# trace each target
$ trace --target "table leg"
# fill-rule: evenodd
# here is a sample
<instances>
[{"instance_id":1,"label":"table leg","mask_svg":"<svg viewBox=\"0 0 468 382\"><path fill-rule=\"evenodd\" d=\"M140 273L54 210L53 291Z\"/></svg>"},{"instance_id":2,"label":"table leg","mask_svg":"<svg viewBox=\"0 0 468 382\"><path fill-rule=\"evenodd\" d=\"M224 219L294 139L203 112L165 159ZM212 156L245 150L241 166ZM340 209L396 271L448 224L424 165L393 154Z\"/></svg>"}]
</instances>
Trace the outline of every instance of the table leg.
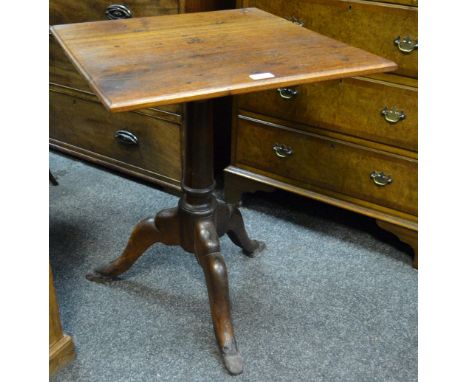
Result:
<instances>
[{"instance_id":1,"label":"table leg","mask_svg":"<svg viewBox=\"0 0 468 382\"><path fill-rule=\"evenodd\" d=\"M50 170L49 171L49 181L52 185L57 186L58 184L57 180L56 179L53 174L52 174Z\"/></svg>"},{"instance_id":2,"label":"table leg","mask_svg":"<svg viewBox=\"0 0 468 382\"><path fill-rule=\"evenodd\" d=\"M149 247L158 242L169 245L175 245L179 244L178 229L179 220L178 219L177 208L162 210L155 218L149 218L141 221L133 230L124 251L120 257L109 263L103 265L88 273L86 276L87 280L99 282L111 281L121 274L128 270Z\"/></svg>"},{"instance_id":3,"label":"table leg","mask_svg":"<svg viewBox=\"0 0 468 382\"><path fill-rule=\"evenodd\" d=\"M170 245L178 245L189 252L194 253L204 272L208 291L215 335L227 370L235 376L243 371L243 364L235 339L231 317L227 270L222 256L220 252L219 237L226 233L235 244L243 249L245 254L252 257L260 253L265 247L264 243L249 238L246 232L241 214L237 208L217 200L212 193L215 187L213 172L213 145L212 100L187 103L185 107L183 167L182 195L177 208L162 211L153 219L142 220L135 228L122 255L110 263L98 268L87 275L88 279L94 281L109 281L128 270L147 248L158 242Z\"/></svg>"},{"instance_id":4,"label":"table leg","mask_svg":"<svg viewBox=\"0 0 468 382\"><path fill-rule=\"evenodd\" d=\"M223 257L220 252L219 238L214 223L210 220L198 222L196 227L195 238L195 253L199 263L204 271L209 298L212 318L215 334L226 368L233 374L240 374L243 369L242 359L238 350L236 342L231 318L229 293L227 269Z\"/></svg>"}]
</instances>

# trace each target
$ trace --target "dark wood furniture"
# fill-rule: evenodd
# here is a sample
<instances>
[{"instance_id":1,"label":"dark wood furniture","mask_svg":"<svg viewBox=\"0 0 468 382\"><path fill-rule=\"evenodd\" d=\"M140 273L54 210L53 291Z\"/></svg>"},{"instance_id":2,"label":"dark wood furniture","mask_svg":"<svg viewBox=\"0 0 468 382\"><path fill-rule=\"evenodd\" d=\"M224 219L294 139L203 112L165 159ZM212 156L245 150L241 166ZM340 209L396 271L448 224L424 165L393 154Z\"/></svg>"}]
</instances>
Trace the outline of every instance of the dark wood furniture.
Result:
<instances>
[{"instance_id":1,"label":"dark wood furniture","mask_svg":"<svg viewBox=\"0 0 468 382\"><path fill-rule=\"evenodd\" d=\"M100 281L111 280L129 269L148 247L157 242L169 245L178 245L188 252L194 253L205 274L216 338L226 367L231 374L242 373L243 366L234 335L231 319L227 272L220 250L219 237L225 234L249 256L255 256L264 248L264 244L247 236L239 209L214 198L212 99L223 96L332 79L395 70L397 65L390 61L307 30L278 17L254 8L236 10L56 26L52 28L52 32L70 59L108 110L112 112L122 112L185 102L183 133L183 194L177 207L159 212L156 217L143 220L136 226L122 255L112 262L97 269L88 275L89 280Z\"/></svg>"},{"instance_id":2,"label":"dark wood furniture","mask_svg":"<svg viewBox=\"0 0 468 382\"><path fill-rule=\"evenodd\" d=\"M181 127L183 116L183 105L179 104L154 107L117 115L110 115L103 110L98 99L64 54L55 40L51 37L49 42L50 120L50 147L54 149L158 185L175 192L180 191L181 169L180 155L181 145ZM52 25L134 17L165 15L230 8L234 8L235 0L127 0L121 4L106 0L82 0L78 1L64 0L49 0L49 23Z\"/></svg>"},{"instance_id":3,"label":"dark wood furniture","mask_svg":"<svg viewBox=\"0 0 468 382\"><path fill-rule=\"evenodd\" d=\"M231 164L225 171L225 195L228 202L239 203L242 193L263 190L282 189L375 218L379 226L395 234L414 249L414 267L418 261L417 230L417 159L418 155L417 50L417 0L395 0L383 2L357 0L238 0L238 7L254 6L275 14L304 27L387 58L399 64L396 73L369 75L293 87L281 87L268 91L234 97Z\"/></svg>"},{"instance_id":4,"label":"dark wood furniture","mask_svg":"<svg viewBox=\"0 0 468 382\"><path fill-rule=\"evenodd\" d=\"M49 265L49 374L51 375L55 374L58 370L69 362L75 357L75 353L73 341L71 337L63 333L56 296L51 269Z\"/></svg>"}]
</instances>

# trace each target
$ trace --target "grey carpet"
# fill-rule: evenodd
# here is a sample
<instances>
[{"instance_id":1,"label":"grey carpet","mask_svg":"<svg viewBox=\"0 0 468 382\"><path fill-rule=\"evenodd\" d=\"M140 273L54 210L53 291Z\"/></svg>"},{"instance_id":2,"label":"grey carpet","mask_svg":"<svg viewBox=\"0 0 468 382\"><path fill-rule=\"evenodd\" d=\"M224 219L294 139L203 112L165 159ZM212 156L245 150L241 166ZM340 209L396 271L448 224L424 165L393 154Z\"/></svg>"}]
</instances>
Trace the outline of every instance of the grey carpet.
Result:
<instances>
[{"instance_id":1,"label":"grey carpet","mask_svg":"<svg viewBox=\"0 0 468 382\"><path fill-rule=\"evenodd\" d=\"M245 373L236 377L229 376L223 367L215 343L202 271L193 257L178 248L159 245L152 247L121 280L110 284L96 284L85 280L85 273L95 266L113 259L124 247L130 231L136 222L163 208L174 206L178 198L154 188L51 152L49 166L61 185L50 188L50 256L64 329L74 337L77 353L76 360L60 371L53 381L131 382L148 381L409 381L417 381L417 274L404 247L387 238L376 238L369 219L287 194L260 194L247 197L242 210L249 233L254 237L265 241L268 249L256 259L247 258L224 236L221 241L229 273L233 316L237 339L245 364Z\"/></svg>"}]
</instances>

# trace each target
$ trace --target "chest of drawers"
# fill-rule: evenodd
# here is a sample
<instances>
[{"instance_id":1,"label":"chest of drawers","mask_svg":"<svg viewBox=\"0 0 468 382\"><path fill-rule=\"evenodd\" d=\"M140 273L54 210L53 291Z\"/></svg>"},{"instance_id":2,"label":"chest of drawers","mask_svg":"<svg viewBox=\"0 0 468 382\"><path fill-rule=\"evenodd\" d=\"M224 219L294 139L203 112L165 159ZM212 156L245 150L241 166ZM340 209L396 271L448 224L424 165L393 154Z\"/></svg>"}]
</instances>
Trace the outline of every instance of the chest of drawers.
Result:
<instances>
[{"instance_id":1,"label":"chest of drawers","mask_svg":"<svg viewBox=\"0 0 468 382\"><path fill-rule=\"evenodd\" d=\"M283 189L360 213L375 218L379 226L394 233L403 241L411 245L415 251L414 263L417 267L417 58L417 0L398 0L381 2L360 0L238 0L238 7L257 7L290 20L305 27L392 60L400 66L395 73L345 79L238 96L234 98L231 165L225 170L225 193L228 201L235 203L240 201L242 193L260 190Z\"/></svg>"},{"instance_id":2,"label":"chest of drawers","mask_svg":"<svg viewBox=\"0 0 468 382\"><path fill-rule=\"evenodd\" d=\"M57 150L129 175L134 176L175 191L180 190L181 168L181 125L183 121L183 105L179 104L148 109L136 112L112 114L104 109L85 81L74 68L54 39L50 35L49 51L50 129L49 127L50 147ZM51 25L133 17L140 17L231 8L235 5L232 0L127 0L121 4L103 0L82 0L78 1L60 0L50 0L49 5L49 21Z\"/></svg>"}]
</instances>

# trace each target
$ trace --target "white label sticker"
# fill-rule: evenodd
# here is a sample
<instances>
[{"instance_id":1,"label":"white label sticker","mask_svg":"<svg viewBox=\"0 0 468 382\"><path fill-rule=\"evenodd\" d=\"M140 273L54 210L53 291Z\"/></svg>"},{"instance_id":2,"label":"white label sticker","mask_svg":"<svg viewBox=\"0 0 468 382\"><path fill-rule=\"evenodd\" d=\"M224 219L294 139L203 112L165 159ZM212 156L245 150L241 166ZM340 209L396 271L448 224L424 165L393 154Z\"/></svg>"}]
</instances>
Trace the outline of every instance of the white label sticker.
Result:
<instances>
[{"instance_id":1,"label":"white label sticker","mask_svg":"<svg viewBox=\"0 0 468 382\"><path fill-rule=\"evenodd\" d=\"M275 76L274 74L267 72L265 73L259 73L253 74L249 76L252 80L259 80L271 78L274 78Z\"/></svg>"}]
</instances>

